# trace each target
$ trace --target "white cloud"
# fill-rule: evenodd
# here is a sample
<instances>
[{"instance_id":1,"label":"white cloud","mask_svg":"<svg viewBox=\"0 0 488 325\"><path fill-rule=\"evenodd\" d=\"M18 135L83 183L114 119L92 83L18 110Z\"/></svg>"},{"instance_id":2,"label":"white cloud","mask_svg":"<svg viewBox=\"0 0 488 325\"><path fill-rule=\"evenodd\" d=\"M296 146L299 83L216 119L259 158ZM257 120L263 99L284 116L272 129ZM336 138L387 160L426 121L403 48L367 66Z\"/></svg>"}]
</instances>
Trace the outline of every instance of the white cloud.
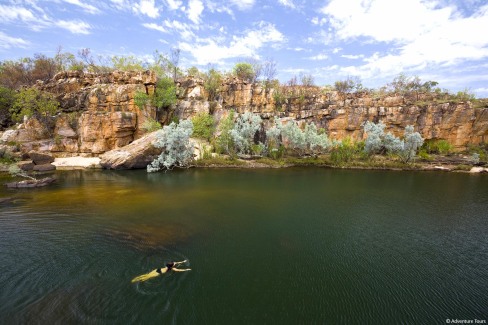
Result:
<instances>
[{"instance_id":1,"label":"white cloud","mask_svg":"<svg viewBox=\"0 0 488 325\"><path fill-rule=\"evenodd\" d=\"M3 22L7 22L19 20L26 22L34 21L35 19L33 13L29 10L23 7L12 6L0 5L0 15L2 19Z\"/></svg>"},{"instance_id":2,"label":"white cloud","mask_svg":"<svg viewBox=\"0 0 488 325\"><path fill-rule=\"evenodd\" d=\"M333 49L332 52L334 54L336 54L342 50L342 48L338 47L337 47Z\"/></svg>"},{"instance_id":3,"label":"white cloud","mask_svg":"<svg viewBox=\"0 0 488 325\"><path fill-rule=\"evenodd\" d=\"M475 14L466 17L460 14L455 6L442 7L436 2L429 2L418 0L403 1L375 0L364 1L358 0L333 0L320 10L328 18L338 40L369 42L376 42L384 46L385 50L364 59L365 64L361 66L351 66L342 68L343 72L371 79L379 74L391 76L404 71L421 71L429 67L435 67L452 66L468 60L480 60L488 57L488 39L483 31L488 27L488 5L481 6Z\"/></svg>"},{"instance_id":4,"label":"white cloud","mask_svg":"<svg viewBox=\"0 0 488 325\"><path fill-rule=\"evenodd\" d=\"M82 8L87 12L91 14L99 14L101 11L96 7L92 5L85 3L84 3L79 0L63 0L64 2L78 6Z\"/></svg>"},{"instance_id":5,"label":"white cloud","mask_svg":"<svg viewBox=\"0 0 488 325\"><path fill-rule=\"evenodd\" d=\"M7 49L9 49L13 47L25 47L30 44L29 43L29 42L21 38L17 38L9 36L4 33L0 31L0 48Z\"/></svg>"},{"instance_id":6,"label":"white cloud","mask_svg":"<svg viewBox=\"0 0 488 325\"><path fill-rule=\"evenodd\" d=\"M168 4L169 9L174 10L176 10L182 7L182 1L176 0L166 0L167 6Z\"/></svg>"},{"instance_id":7,"label":"white cloud","mask_svg":"<svg viewBox=\"0 0 488 325\"><path fill-rule=\"evenodd\" d=\"M155 18L159 17L159 10L155 5L155 0L140 0L139 3L135 3L132 8L135 13L146 15L151 18Z\"/></svg>"},{"instance_id":8,"label":"white cloud","mask_svg":"<svg viewBox=\"0 0 488 325\"><path fill-rule=\"evenodd\" d=\"M195 38L195 33L194 35L193 29L198 29L198 26L194 26L175 20L165 20L164 22L164 26L170 29L172 29L179 33L182 39L186 41L189 41Z\"/></svg>"},{"instance_id":9,"label":"white cloud","mask_svg":"<svg viewBox=\"0 0 488 325\"><path fill-rule=\"evenodd\" d=\"M282 5L286 7L288 7L292 9L295 9L296 7L292 0L278 0L278 2Z\"/></svg>"},{"instance_id":10,"label":"white cloud","mask_svg":"<svg viewBox=\"0 0 488 325\"><path fill-rule=\"evenodd\" d=\"M284 42L285 38L283 34L277 30L273 24L262 22L256 26L256 29L245 31L244 36L238 36L234 35L228 44L222 44L226 42L220 38L215 38L199 39L196 44L180 43L179 46L182 50L190 52L195 59L198 65L205 65L211 63L223 63L222 61L229 58L250 57L259 58L258 50L266 44L274 44Z\"/></svg>"},{"instance_id":11,"label":"white cloud","mask_svg":"<svg viewBox=\"0 0 488 325\"><path fill-rule=\"evenodd\" d=\"M320 54L313 56L309 57L310 60L314 60L316 61L320 60L324 60L328 59L328 55L324 54Z\"/></svg>"},{"instance_id":12,"label":"white cloud","mask_svg":"<svg viewBox=\"0 0 488 325\"><path fill-rule=\"evenodd\" d=\"M254 6L255 0L230 0L231 3L236 6L241 10L246 10L250 9Z\"/></svg>"},{"instance_id":13,"label":"white cloud","mask_svg":"<svg viewBox=\"0 0 488 325\"><path fill-rule=\"evenodd\" d=\"M204 7L202 1L200 0L190 0L189 3L187 12L188 16L189 19L196 24L199 24L200 20L200 16L203 11Z\"/></svg>"},{"instance_id":14,"label":"white cloud","mask_svg":"<svg viewBox=\"0 0 488 325\"><path fill-rule=\"evenodd\" d=\"M359 59L364 58L364 55L363 54L355 55L347 54L343 54L345 55L341 55L341 57L354 60L355 59Z\"/></svg>"},{"instance_id":15,"label":"white cloud","mask_svg":"<svg viewBox=\"0 0 488 325\"><path fill-rule=\"evenodd\" d=\"M151 29L159 31L166 33L167 33L167 31L164 27L159 25L155 23L144 23L143 26L149 29Z\"/></svg>"},{"instance_id":16,"label":"white cloud","mask_svg":"<svg viewBox=\"0 0 488 325\"><path fill-rule=\"evenodd\" d=\"M90 32L91 26L88 24L82 21L76 20L66 21L68 20L60 20L55 22L55 25L59 27L67 30L75 34L90 34Z\"/></svg>"},{"instance_id":17,"label":"white cloud","mask_svg":"<svg viewBox=\"0 0 488 325\"><path fill-rule=\"evenodd\" d=\"M312 24L320 26L322 26L327 23L327 19L325 18L313 17L311 20Z\"/></svg>"}]
</instances>

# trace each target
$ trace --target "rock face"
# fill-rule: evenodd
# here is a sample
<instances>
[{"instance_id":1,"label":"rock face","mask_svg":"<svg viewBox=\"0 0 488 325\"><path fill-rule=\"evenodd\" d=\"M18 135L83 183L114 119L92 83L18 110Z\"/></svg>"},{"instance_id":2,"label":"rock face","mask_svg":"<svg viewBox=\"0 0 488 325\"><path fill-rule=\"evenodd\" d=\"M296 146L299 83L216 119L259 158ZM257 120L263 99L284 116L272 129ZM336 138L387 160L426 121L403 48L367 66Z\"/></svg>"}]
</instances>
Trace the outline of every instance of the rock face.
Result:
<instances>
[{"instance_id":1,"label":"rock face","mask_svg":"<svg viewBox=\"0 0 488 325\"><path fill-rule=\"evenodd\" d=\"M446 139L458 150L464 149L467 145L488 142L488 108L476 108L469 102L448 103L423 95L412 98L399 96L373 97L367 94L344 94L317 87L285 87L286 96L272 89L267 89L258 84L247 83L235 78L226 78L211 98L202 79L188 78L177 82L177 101L174 114L181 119L188 118L200 112L210 112L218 120L232 109L240 113L250 111L260 114L265 122L276 116L288 120L294 120L304 123L313 122L319 127L324 128L331 137L337 139L348 137L355 139L363 139L362 125L365 121L384 122L387 131L401 136L406 125L414 125L425 139ZM154 94L157 78L153 72L116 72L99 74L76 72L60 72L49 82L37 84L40 89L54 93L59 101L63 112L55 121L54 131L48 131L36 120L31 118L14 130L6 131L1 138L4 142L20 143L22 152L35 151L49 152L56 157L76 156L95 157L109 151L124 148L118 151L118 161L123 161L125 147L143 136L142 126L148 117L156 118L156 109L148 107L142 110L135 105L134 97L137 92ZM134 162L124 162L119 166L125 166Z\"/></svg>"},{"instance_id":2,"label":"rock face","mask_svg":"<svg viewBox=\"0 0 488 325\"><path fill-rule=\"evenodd\" d=\"M151 162L161 153L161 149L155 148L153 144L157 137L162 131L160 130L148 134L126 146L122 148L109 151L100 156L101 159L100 164L103 168L112 169L128 169L145 168Z\"/></svg>"}]
</instances>

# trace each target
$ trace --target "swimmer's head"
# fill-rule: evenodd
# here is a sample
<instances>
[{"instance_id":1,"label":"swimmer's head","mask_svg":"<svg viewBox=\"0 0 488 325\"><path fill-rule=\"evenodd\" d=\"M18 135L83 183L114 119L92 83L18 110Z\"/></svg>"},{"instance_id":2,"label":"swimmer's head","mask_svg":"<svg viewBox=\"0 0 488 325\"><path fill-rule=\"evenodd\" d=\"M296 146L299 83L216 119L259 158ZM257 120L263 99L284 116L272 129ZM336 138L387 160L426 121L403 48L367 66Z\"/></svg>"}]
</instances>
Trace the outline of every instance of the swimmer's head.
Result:
<instances>
[{"instance_id":1,"label":"swimmer's head","mask_svg":"<svg viewBox=\"0 0 488 325\"><path fill-rule=\"evenodd\" d=\"M175 262L170 262L165 265L169 268L172 268L175 264Z\"/></svg>"}]
</instances>

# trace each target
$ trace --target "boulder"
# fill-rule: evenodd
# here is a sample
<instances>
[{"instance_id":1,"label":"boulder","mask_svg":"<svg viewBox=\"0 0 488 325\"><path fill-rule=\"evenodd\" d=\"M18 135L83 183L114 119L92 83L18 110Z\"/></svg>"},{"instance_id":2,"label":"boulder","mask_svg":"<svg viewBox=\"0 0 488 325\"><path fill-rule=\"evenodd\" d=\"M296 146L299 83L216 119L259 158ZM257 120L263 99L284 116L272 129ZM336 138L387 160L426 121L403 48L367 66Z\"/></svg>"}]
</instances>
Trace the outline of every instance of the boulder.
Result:
<instances>
[{"instance_id":1,"label":"boulder","mask_svg":"<svg viewBox=\"0 0 488 325\"><path fill-rule=\"evenodd\" d=\"M38 171L43 172L56 170L56 166L53 165L49 163L49 164L34 165L33 168L34 171Z\"/></svg>"},{"instance_id":2,"label":"boulder","mask_svg":"<svg viewBox=\"0 0 488 325\"><path fill-rule=\"evenodd\" d=\"M478 167L472 167L470 171L470 173L479 173L488 172L488 168Z\"/></svg>"},{"instance_id":3,"label":"boulder","mask_svg":"<svg viewBox=\"0 0 488 325\"><path fill-rule=\"evenodd\" d=\"M32 151L30 151L29 154L30 159L32 159L33 163L36 165L40 165L49 164L52 162L54 162L54 157L49 154L40 152Z\"/></svg>"},{"instance_id":4,"label":"boulder","mask_svg":"<svg viewBox=\"0 0 488 325\"><path fill-rule=\"evenodd\" d=\"M31 161L21 161L17 163L17 165L21 170L25 171L29 171L33 170L34 167L34 163Z\"/></svg>"},{"instance_id":5,"label":"boulder","mask_svg":"<svg viewBox=\"0 0 488 325\"><path fill-rule=\"evenodd\" d=\"M148 134L126 146L106 152L101 157L100 163L103 168L110 169L137 169L146 168L148 164L152 162L162 151L162 149L155 148L153 144L157 138L162 133L162 129Z\"/></svg>"}]
</instances>

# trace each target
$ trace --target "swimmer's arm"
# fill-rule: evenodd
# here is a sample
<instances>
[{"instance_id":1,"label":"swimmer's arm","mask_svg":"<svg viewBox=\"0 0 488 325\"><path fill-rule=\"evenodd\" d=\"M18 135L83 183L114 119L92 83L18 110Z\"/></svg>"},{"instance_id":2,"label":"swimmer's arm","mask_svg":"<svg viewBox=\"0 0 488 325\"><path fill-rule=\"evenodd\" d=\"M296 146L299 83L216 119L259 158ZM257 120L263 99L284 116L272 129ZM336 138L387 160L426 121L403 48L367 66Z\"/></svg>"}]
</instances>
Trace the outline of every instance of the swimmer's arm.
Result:
<instances>
[{"instance_id":1,"label":"swimmer's arm","mask_svg":"<svg viewBox=\"0 0 488 325\"><path fill-rule=\"evenodd\" d=\"M176 272L182 272L189 271L192 269L181 269L173 268L172 270Z\"/></svg>"},{"instance_id":2,"label":"swimmer's arm","mask_svg":"<svg viewBox=\"0 0 488 325\"><path fill-rule=\"evenodd\" d=\"M175 265L186 263L188 260L183 260L185 261L175 262Z\"/></svg>"}]
</instances>

